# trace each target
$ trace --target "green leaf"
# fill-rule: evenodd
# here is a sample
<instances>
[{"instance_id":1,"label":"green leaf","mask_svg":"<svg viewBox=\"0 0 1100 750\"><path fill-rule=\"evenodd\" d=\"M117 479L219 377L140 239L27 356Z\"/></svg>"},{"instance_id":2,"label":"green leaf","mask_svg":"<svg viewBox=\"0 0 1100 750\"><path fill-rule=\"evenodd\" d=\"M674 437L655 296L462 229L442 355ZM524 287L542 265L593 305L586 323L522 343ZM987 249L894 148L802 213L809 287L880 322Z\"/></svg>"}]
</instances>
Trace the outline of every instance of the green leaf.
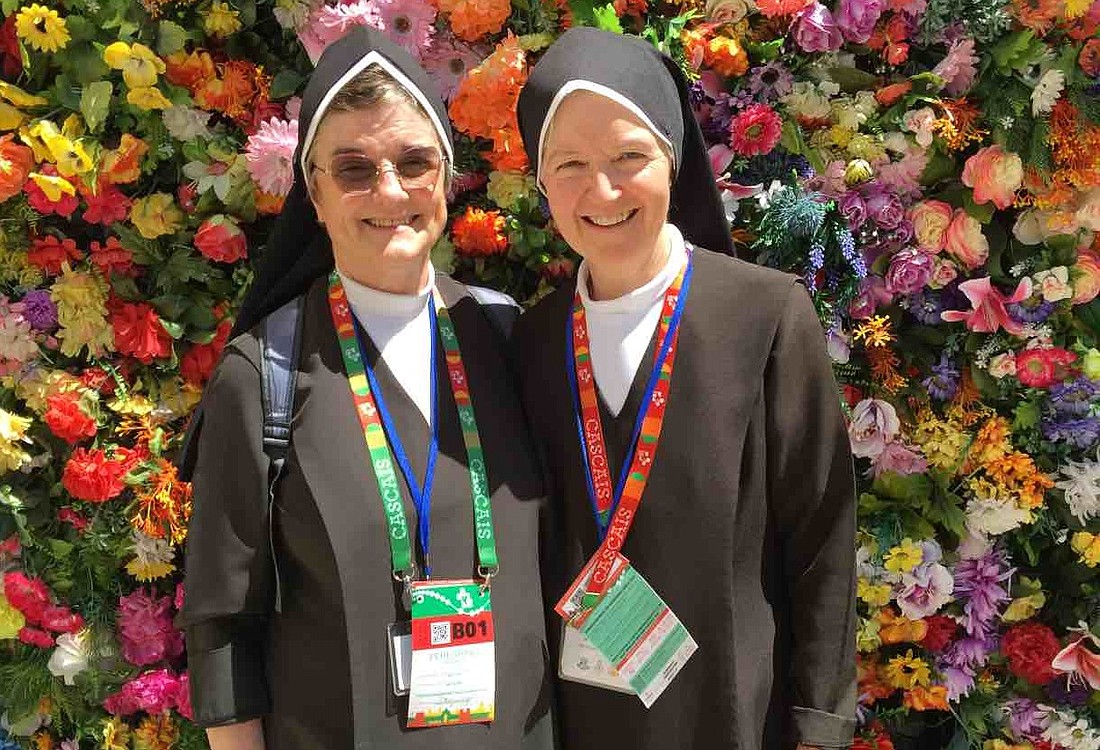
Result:
<instances>
[{"instance_id":1,"label":"green leaf","mask_svg":"<svg viewBox=\"0 0 1100 750\"><path fill-rule=\"evenodd\" d=\"M849 93L866 90L873 90L877 88L879 77L854 67L846 67L838 66L828 68L827 71L830 79L839 85L844 92Z\"/></svg>"},{"instance_id":2,"label":"green leaf","mask_svg":"<svg viewBox=\"0 0 1100 750\"><path fill-rule=\"evenodd\" d=\"M938 151L934 151L932 156L928 161L920 177L921 184L928 186L933 185L939 182L953 177L956 171L955 161L950 155L942 153Z\"/></svg>"},{"instance_id":3,"label":"green leaf","mask_svg":"<svg viewBox=\"0 0 1100 750\"><path fill-rule=\"evenodd\" d=\"M1014 413L1013 427L1017 429L1022 429L1033 428L1039 425L1041 416L1041 412L1037 403L1033 401L1024 401L1016 406Z\"/></svg>"},{"instance_id":4,"label":"green leaf","mask_svg":"<svg viewBox=\"0 0 1100 750\"><path fill-rule=\"evenodd\" d=\"M15 12L19 8L21 0L3 0L1 8L2 7L3 15L8 16Z\"/></svg>"},{"instance_id":5,"label":"green leaf","mask_svg":"<svg viewBox=\"0 0 1100 750\"><path fill-rule=\"evenodd\" d=\"M95 40L98 31L97 26L83 16L75 15L69 15L65 17L66 27L71 37L70 42L85 42Z\"/></svg>"},{"instance_id":6,"label":"green leaf","mask_svg":"<svg viewBox=\"0 0 1100 750\"><path fill-rule=\"evenodd\" d=\"M1074 311L1078 319L1087 326L1095 333L1100 335L1100 296L1087 304L1075 307Z\"/></svg>"},{"instance_id":7,"label":"green leaf","mask_svg":"<svg viewBox=\"0 0 1100 750\"><path fill-rule=\"evenodd\" d=\"M983 224L988 224L992 218L996 209L995 205L991 202L980 204L974 202L972 191L967 191L964 197L964 207L967 213L979 221Z\"/></svg>"},{"instance_id":8,"label":"green leaf","mask_svg":"<svg viewBox=\"0 0 1100 750\"><path fill-rule=\"evenodd\" d=\"M82 91L80 102L80 111L89 130L93 132L97 131L104 122L108 114L113 90L112 84L108 81L96 81L85 86Z\"/></svg>"},{"instance_id":9,"label":"green leaf","mask_svg":"<svg viewBox=\"0 0 1100 750\"><path fill-rule=\"evenodd\" d=\"M937 496L933 502L930 515L935 516L940 524L946 529L960 538L966 535L966 515L962 508L962 499L953 493L941 494L937 493Z\"/></svg>"},{"instance_id":10,"label":"green leaf","mask_svg":"<svg viewBox=\"0 0 1100 750\"><path fill-rule=\"evenodd\" d=\"M289 97L296 93L299 87L305 79L293 69L285 69L276 74L272 81L269 95L272 100L277 100Z\"/></svg>"},{"instance_id":11,"label":"green leaf","mask_svg":"<svg viewBox=\"0 0 1100 750\"><path fill-rule=\"evenodd\" d=\"M183 337L184 328L181 324L161 318L160 323L165 330L172 338L177 340Z\"/></svg>"},{"instance_id":12,"label":"green leaf","mask_svg":"<svg viewBox=\"0 0 1100 750\"><path fill-rule=\"evenodd\" d=\"M156 49L159 55L164 56L183 50L190 36L185 28L171 21L161 20L158 25Z\"/></svg>"},{"instance_id":13,"label":"green leaf","mask_svg":"<svg viewBox=\"0 0 1100 750\"><path fill-rule=\"evenodd\" d=\"M923 505L927 503L931 495L933 485L929 477L923 474L916 474L904 475L886 470L873 483L872 489L878 494L916 506Z\"/></svg>"},{"instance_id":14,"label":"green leaf","mask_svg":"<svg viewBox=\"0 0 1100 750\"><path fill-rule=\"evenodd\" d=\"M993 59L997 66L1006 70L1012 68L1020 58L1024 56L1034 37L1033 31L1023 29L1002 39L991 51Z\"/></svg>"},{"instance_id":15,"label":"green leaf","mask_svg":"<svg viewBox=\"0 0 1100 750\"><path fill-rule=\"evenodd\" d=\"M593 12L597 28L603 30L621 34L624 31L613 4L609 4L599 8L595 8Z\"/></svg>"},{"instance_id":16,"label":"green leaf","mask_svg":"<svg viewBox=\"0 0 1100 750\"><path fill-rule=\"evenodd\" d=\"M72 553L74 545L61 539L55 539L49 539L49 545L53 556L60 559L65 559Z\"/></svg>"}]
</instances>

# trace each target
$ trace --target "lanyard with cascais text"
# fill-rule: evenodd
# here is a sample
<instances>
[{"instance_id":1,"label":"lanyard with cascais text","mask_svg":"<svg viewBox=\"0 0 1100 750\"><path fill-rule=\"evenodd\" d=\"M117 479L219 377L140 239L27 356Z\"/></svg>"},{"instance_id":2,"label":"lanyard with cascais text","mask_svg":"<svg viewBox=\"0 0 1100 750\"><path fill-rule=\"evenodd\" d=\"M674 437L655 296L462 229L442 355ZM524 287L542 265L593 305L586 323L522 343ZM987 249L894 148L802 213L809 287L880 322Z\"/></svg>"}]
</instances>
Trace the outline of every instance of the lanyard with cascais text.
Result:
<instances>
[{"instance_id":1,"label":"lanyard with cascais text","mask_svg":"<svg viewBox=\"0 0 1100 750\"><path fill-rule=\"evenodd\" d=\"M651 470L664 420L674 365L680 324L693 272L690 246L687 261L665 294L657 335L657 351L627 453L631 460L624 462L617 486L613 491L606 446L599 412L585 310L579 293L576 294L567 332L568 376L573 395L576 426L584 460L586 480L600 539L586 598L598 598L608 585L611 569L631 527Z\"/></svg>"},{"instance_id":2,"label":"lanyard with cascais text","mask_svg":"<svg viewBox=\"0 0 1100 750\"><path fill-rule=\"evenodd\" d=\"M333 271L329 279L329 305L352 395L368 449L388 528L394 577L408 584L417 577L403 504L394 469L395 453L418 511L421 546L427 568L431 485L439 428L434 390L435 376L434 348L436 329L442 342L451 388L460 421L469 467L475 535L478 558L478 573L486 582L499 571L492 517L487 470L465 371L453 323L437 292L433 292L429 301L432 320L433 351L432 368L432 438L424 486L417 488L399 437L388 416L381 393L366 362L357 325L338 273Z\"/></svg>"}]
</instances>

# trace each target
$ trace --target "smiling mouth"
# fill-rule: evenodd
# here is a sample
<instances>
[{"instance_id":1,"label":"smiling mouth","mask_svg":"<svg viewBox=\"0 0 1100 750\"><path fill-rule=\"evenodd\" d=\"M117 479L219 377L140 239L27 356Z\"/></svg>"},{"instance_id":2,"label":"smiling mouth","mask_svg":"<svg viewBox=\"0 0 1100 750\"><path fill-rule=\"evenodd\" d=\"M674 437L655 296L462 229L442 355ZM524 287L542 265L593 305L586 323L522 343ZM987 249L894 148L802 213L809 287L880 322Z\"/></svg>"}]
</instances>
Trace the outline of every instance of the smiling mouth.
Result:
<instances>
[{"instance_id":1,"label":"smiling mouth","mask_svg":"<svg viewBox=\"0 0 1100 750\"><path fill-rule=\"evenodd\" d=\"M591 215L582 217L585 222L591 225L602 228L607 228L617 226L628 221L636 215L639 209L636 208L619 214L613 215L601 216Z\"/></svg>"},{"instance_id":2,"label":"smiling mouth","mask_svg":"<svg viewBox=\"0 0 1100 750\"><path fill-rule=\"evenodd\" d=\"M390 229L405 225L411 225L417 217L413 216L394 219L383 219L379 218L363 219L363 223L373 228L386 229Z\"/></svg>"}]
</instances>

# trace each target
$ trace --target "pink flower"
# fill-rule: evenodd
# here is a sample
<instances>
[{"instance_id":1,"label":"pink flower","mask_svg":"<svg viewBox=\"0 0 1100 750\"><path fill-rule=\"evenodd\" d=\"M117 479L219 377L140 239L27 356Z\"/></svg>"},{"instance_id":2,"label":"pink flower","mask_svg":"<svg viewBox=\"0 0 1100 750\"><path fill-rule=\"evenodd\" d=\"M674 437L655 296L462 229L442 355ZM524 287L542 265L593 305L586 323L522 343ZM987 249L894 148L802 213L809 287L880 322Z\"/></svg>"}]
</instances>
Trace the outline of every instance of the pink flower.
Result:
<instances>
[{"instance_id":1,"label":"pink flower","mask_svg":"<svg viewBox=\"0 0 1100 750\"><path fill-rule=\"evenodd\" d=\"M374 0L380 27L390 39L397 43L417 59L421 59L432 43L436 13L435 8L421 0Z\"/></svg>"},{"instance_id":2,"label":"pink flower","mask_svg":"<svg viewBox=\"0 0 1100 750\"><path fill-rule=\"evenodd\" d=\"M1086 642L1091 642L1093 646L1100 647L1100 639L1084 628L1082 636L1062 649L1054 658L1051 665L1056 673L1070 675L1070 681L1087 683L1092 690L1100 690L1100 655L1086 647Z\"/></svg>"},{"instance_id":3,"label":"pink flower","mask_svg":"<svg viewBox=\"0 0 1100 750\"><path fill-rule=\"evenodd\" d=\"M902 591L896 598L902 614L912 620L922 619L935 613L941 607L952 599L954 580L947 568L938 562L930 565L923 565L902 576Z\"/></svg>"},{"instance_id":4,"label":"pink flower","mask_svg":"<svg viewBox=\"0 0 1100 750\"><path fill-rule=\"evenodd\" d=\"M989 246L988 241L982 232L981 223L962 209L956 209L952 220L945 233L945 250L962 262L965 267L971 270L979 268L986 262L989 252Z\"/></svg>"},{"instance_id":5,"label":"pink flower","mask_svg":"<svg viewBox=\"0 0 1100 750\"><path fill-rule=\"evenodd\" d=\"M180 656L184 651L183 633L175 629L172 622L172 601L170 597L155 597L140 588L129 595L120 598L120 607L117 620L117 626L123 657L131 663L140 666L149 665Z\"/></svg>"},{"instance_id":6,"label":"pink flower","mask_svg":"<svg viewBox=\"0 0 1100 750\"><path fill-rule=\"evenodd\" d=\"M779 141L782 129L782 119L769 105L757 103L747 107L730 122L731 146L735 152L743 156L765 155L771 152Z\"/></svg>"},{"instance_id":7,"label":"pink flower","mask_svg":"<svg viewBox=\"0 0 1100 750\"><path fill-rule=\"evenodd\" d=\"M1072 284L1074 289L1073 304L1078 305L1090 302L1100 294L1100 255L1090 249L1078 253L1077 261L1073 268Z\"/></svg>"},{"instance_id":8,"label":"pink flower","mask_svg":"<svg viewBox=\"0 0 1100 750\"><path fill-rule=\"evenodd\" d=\"M944 248L946 231L952 222L953 210L949 204L938 200L926 200L918 203L910 208L908 214L914 228L914 234L919 247L927 252L938 253Z\"/></svg>"},{"instance_id":9,"label":"pink flower","mask_svg":"<svg viewBox=\"0 0 1100 750\"><path fill-rule=\"evenodd\" d=\"M886 276L886 289L893 294L912 295L925 286L931 278L934 268L934 256L915 248L904 248L893 255Z\"/></svg>"},{"instance_id":10,"label":"pink flower","mask_svg":"<svg viewBox=\"0 0 1100 750\"><path fill-rule=\"evenodd\" d=\"M893 440L900 430L900 421L893 406L888 402L877 399L864 399L858 403L853 410L848 430L852 451L855 456L873 458L878 457Z\"/></svg>"},{"instance_id":11,"label":"pink flower","mask_svg":"<svg viewBox=\"0 0 1100 750\"><path fill-rule=\"evenodd\" d=\"M354 2L334 5L323 4L314 9L303 27L299 32L299 38L311 61L315 64L327 46L341 38L354 26L361 25L379 28L379 19L374 4L368 0L358 0Z\"/></svg>"},{"instance_id":12,"label":"pink flower","mask_svg":"<svg viewBox=\"0 0 1100 750\"><path fill-rule=\"evenodd\" d=\"M936 256L936 264L928 284L932 289L941 289L945 287L958 277L958 269L954 262L942 256Z\"/></svg>"},{"instance_id":13,"label":"pink flower","mask_svg":"<svg viewBox=\"0 0 1100 750\"><path fill-rule=\"evenodd\" d=\"M441 95L449 101L456 91L459 84L469 71L479 64L483 57L476 49L448 34L441 34L434 39L431 49L423 54L423 65L440 90Z\"/></svg>"},{"instance_id":14,"label":"pink flower","mask_svg":"<svg viewBox=\"0 0 1100 750\"><path fill-rule=\"evenodd\" d=\"M883 186L892 190L900 196L913 198L918 197L922 194L923 189L920 183L920 177L927 165L929 156L922 148L912 148L898 161L884 163L878 166L878 180Z\"/></svg>"},{"instance_id":15,"label":"pink flower","mask_svg":"<svg viewBox=\"0 0 1100 750\"><path fill-rule=\"evenodd\" d=\"M940 318L949 322L965 322L968 329L976 332L993 333L1002 328L1013 335L1022 335L1024 328L1022 324L1011 319L1004 304L1020 302L1031 296L1031 283L1029 278L1022 279L1011 296L1006 298L1003 294L991 285L990 277L986 276L961 283L959 287L973 307L970 311L943 311Z\"/></svg>"},{"instance_id":16,"label":"pink flower","mask_svg":"<svg viewBox=\"0 0 1100 750\"><path fill-rule=\"evenodd\" d=\"M958 96L967 92L973 84L977 74L977 64L980 60L975 53L975 43L973 39L965 38L954 42L943 60L935 66L932 72L946 80L944 89L950 96Z\"/></svg>"},{"instance_id":17,"label":"pink flower","mask_svg":"<svg viewBox=\"0 0 1100 750\"><path fill-rule=\"evenodd\" d=\"M804 52L826 52L838 50L843 45L843 38L840 31L829 10L819 2L815 2L800 10L795 16L793 25L795 41Z\"/></svg>"},{"instance_id":18,"label":"pink flower","mask_svg":"<svg viewBox=\"0 0 1100 750\"><path fill-rule=\"evenodd\" d=\"M180 676L178 687L177 700L177 709L181 715L190 720L194 720L189 688L189 672L185 671Z\"/></svg>"},{"instance_id":19,"label":"pink flower","mask_svg":"<svg viewBox=\"0 0 1100 750\"><path fill-rule=\"evenodd\" d=\"M1015 194L1023 183L1023 167L1021 158L1017 154L1005 151L997 144L982 149L968 159L964 167L961 178L965 185L973 188L975 203L982 204L992 201L997 208L1004 209L1013 205Z\"/></svg>"},{"instance_id":20,"label":"pink flower","mask_svg":"<svg viewBox=\"0 0 1100 750\"><path fill-rule=\"evenodd\" d=\"M893 300L893 295L887 290L885 281L881 276L869 275L861 283L860 291L849 305L849 314L853 319L862 320L870 318L875 312L878 307L888 305Z\"/></svg>"},{"instance_id":21,"label":"pink flower","mask_svg":"<svg viewBox=\"0 0 1100 750\"><path fill-rule=\"evenodd\" d=\"M297 120L288 121L273 118L262 123L254 134L249 136L246 147L246 156L248 169L253 179L264 192L278 196L286 196L291 190L294 174L294 154L297 144L297 136L298 124Z\"/></svg>"},{"instance_id":22,"label":"pink flower","mask_svg":"<svg viewBox=\"0 0 1100 750\"><path fill-rule=\"evenodd\" d=\"M842 35L847 41L862 44L868 41L883 10L882 0L840 0L837 8L836 21Z\"/></svg>"},{"instance_id":23,"label":"pink flower","mask_svg":"<svg viewBox=\"0 0 1100 750\"><path fill-rule=\"evenodd\" d=\"M926 472L928 467L926 459L921 455L899 441L895 440L887 444L879 455L873 459L870 475L875 478L888 471L903 475L916 474Z\"/></svg>"},{"instance_id":24,"label":"pink flower","mask_svg":"<svg viewBox=\"0 0 1100 750\"><path fill-rule=\"evenodd\" d=\"M160 714L167 710L179 707L181 688L186 688L186 684L166 669L148 672L124 684L120 690L104 699L103 708L113 715L128 715L141 711L151 714Z\"/></svg>"}]
</instances>

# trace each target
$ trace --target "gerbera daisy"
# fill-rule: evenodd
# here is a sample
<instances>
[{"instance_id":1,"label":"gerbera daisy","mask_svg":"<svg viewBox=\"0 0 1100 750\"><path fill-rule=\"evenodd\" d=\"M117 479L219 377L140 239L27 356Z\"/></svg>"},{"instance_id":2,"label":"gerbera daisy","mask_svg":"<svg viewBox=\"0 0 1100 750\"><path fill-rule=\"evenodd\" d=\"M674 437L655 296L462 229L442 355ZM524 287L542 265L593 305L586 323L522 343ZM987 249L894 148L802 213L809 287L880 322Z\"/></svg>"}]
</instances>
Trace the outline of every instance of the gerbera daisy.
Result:
<instances>
[{"instance_id":1,"label":"gerbera daisy","mask_svg":"<svg viewBox=\"0 0 1100 750\"><path fill-rule=\"evenodd\" d=\"M758 66L751 71L749 77L749 86L751 91L759 97L768 100L780 98L790 93L793 85L793 77L789 71L781 62L774 60L762 66Z\"/></svg>"},{"instance_id":2,"label":"gerbera daisy","mask_svg":"<svg viewBox=\"0 0 1100 750\"><path fill-rule=\"evenodd\" d=\"M380 27L388 36L419 60L431 45L436 13L435 8L421 0L377 0L375 5Z\"/></svg>"},{"instance_id":3,"label":"gerbera daisy","mask_svg":"<svg viewBox=\"0 0 1100 750\"><path fill-rule=\"evenodd\" d=\"M288 121L273 118L261 124L257 132L248 138L246 153L248 169L257 185L265 192L277 196L286 196L290 191L293 180L293 157L297 142L298 124L296 120Z\"/></svg>"},{"instance_id":4,"label":"gerbera daisy","mask_svg":"<svg viewBox=\"0 0 1100 750\"><path fill-rule=\"evenodd\" d=\"M35 3L20 10L16 18L16 34L36 50L48 52L55 52L65 47L71 39L65 21L56 11Z\"/></svg>"},{"instance_id":5,"label":"gerbera daisy","mask_svg":"<svg viewBox=\"0 0 1100 750\"><path fill-rule=\"evenodd\" d=\"M782 121L778 114L767 104L755 104L746 108L732 120L730 125L731 145L734 151L743 156L763 155L771 152L779 141L782 129Z\"/></svg>"},{"instance_id":6,"label":"gerbera daisy","mask_svg":"<svg viewBox=\"0 0 1100 750\"><path fill-rule=\"evenodd\" d=\"M436 37L431 47L423 56L422 61L427 71L435 82L443 97L448 101L452 98L460 83L467 73L481 62L483 56L472 47L448 34Z\"/></svg>"}]
</instances>

